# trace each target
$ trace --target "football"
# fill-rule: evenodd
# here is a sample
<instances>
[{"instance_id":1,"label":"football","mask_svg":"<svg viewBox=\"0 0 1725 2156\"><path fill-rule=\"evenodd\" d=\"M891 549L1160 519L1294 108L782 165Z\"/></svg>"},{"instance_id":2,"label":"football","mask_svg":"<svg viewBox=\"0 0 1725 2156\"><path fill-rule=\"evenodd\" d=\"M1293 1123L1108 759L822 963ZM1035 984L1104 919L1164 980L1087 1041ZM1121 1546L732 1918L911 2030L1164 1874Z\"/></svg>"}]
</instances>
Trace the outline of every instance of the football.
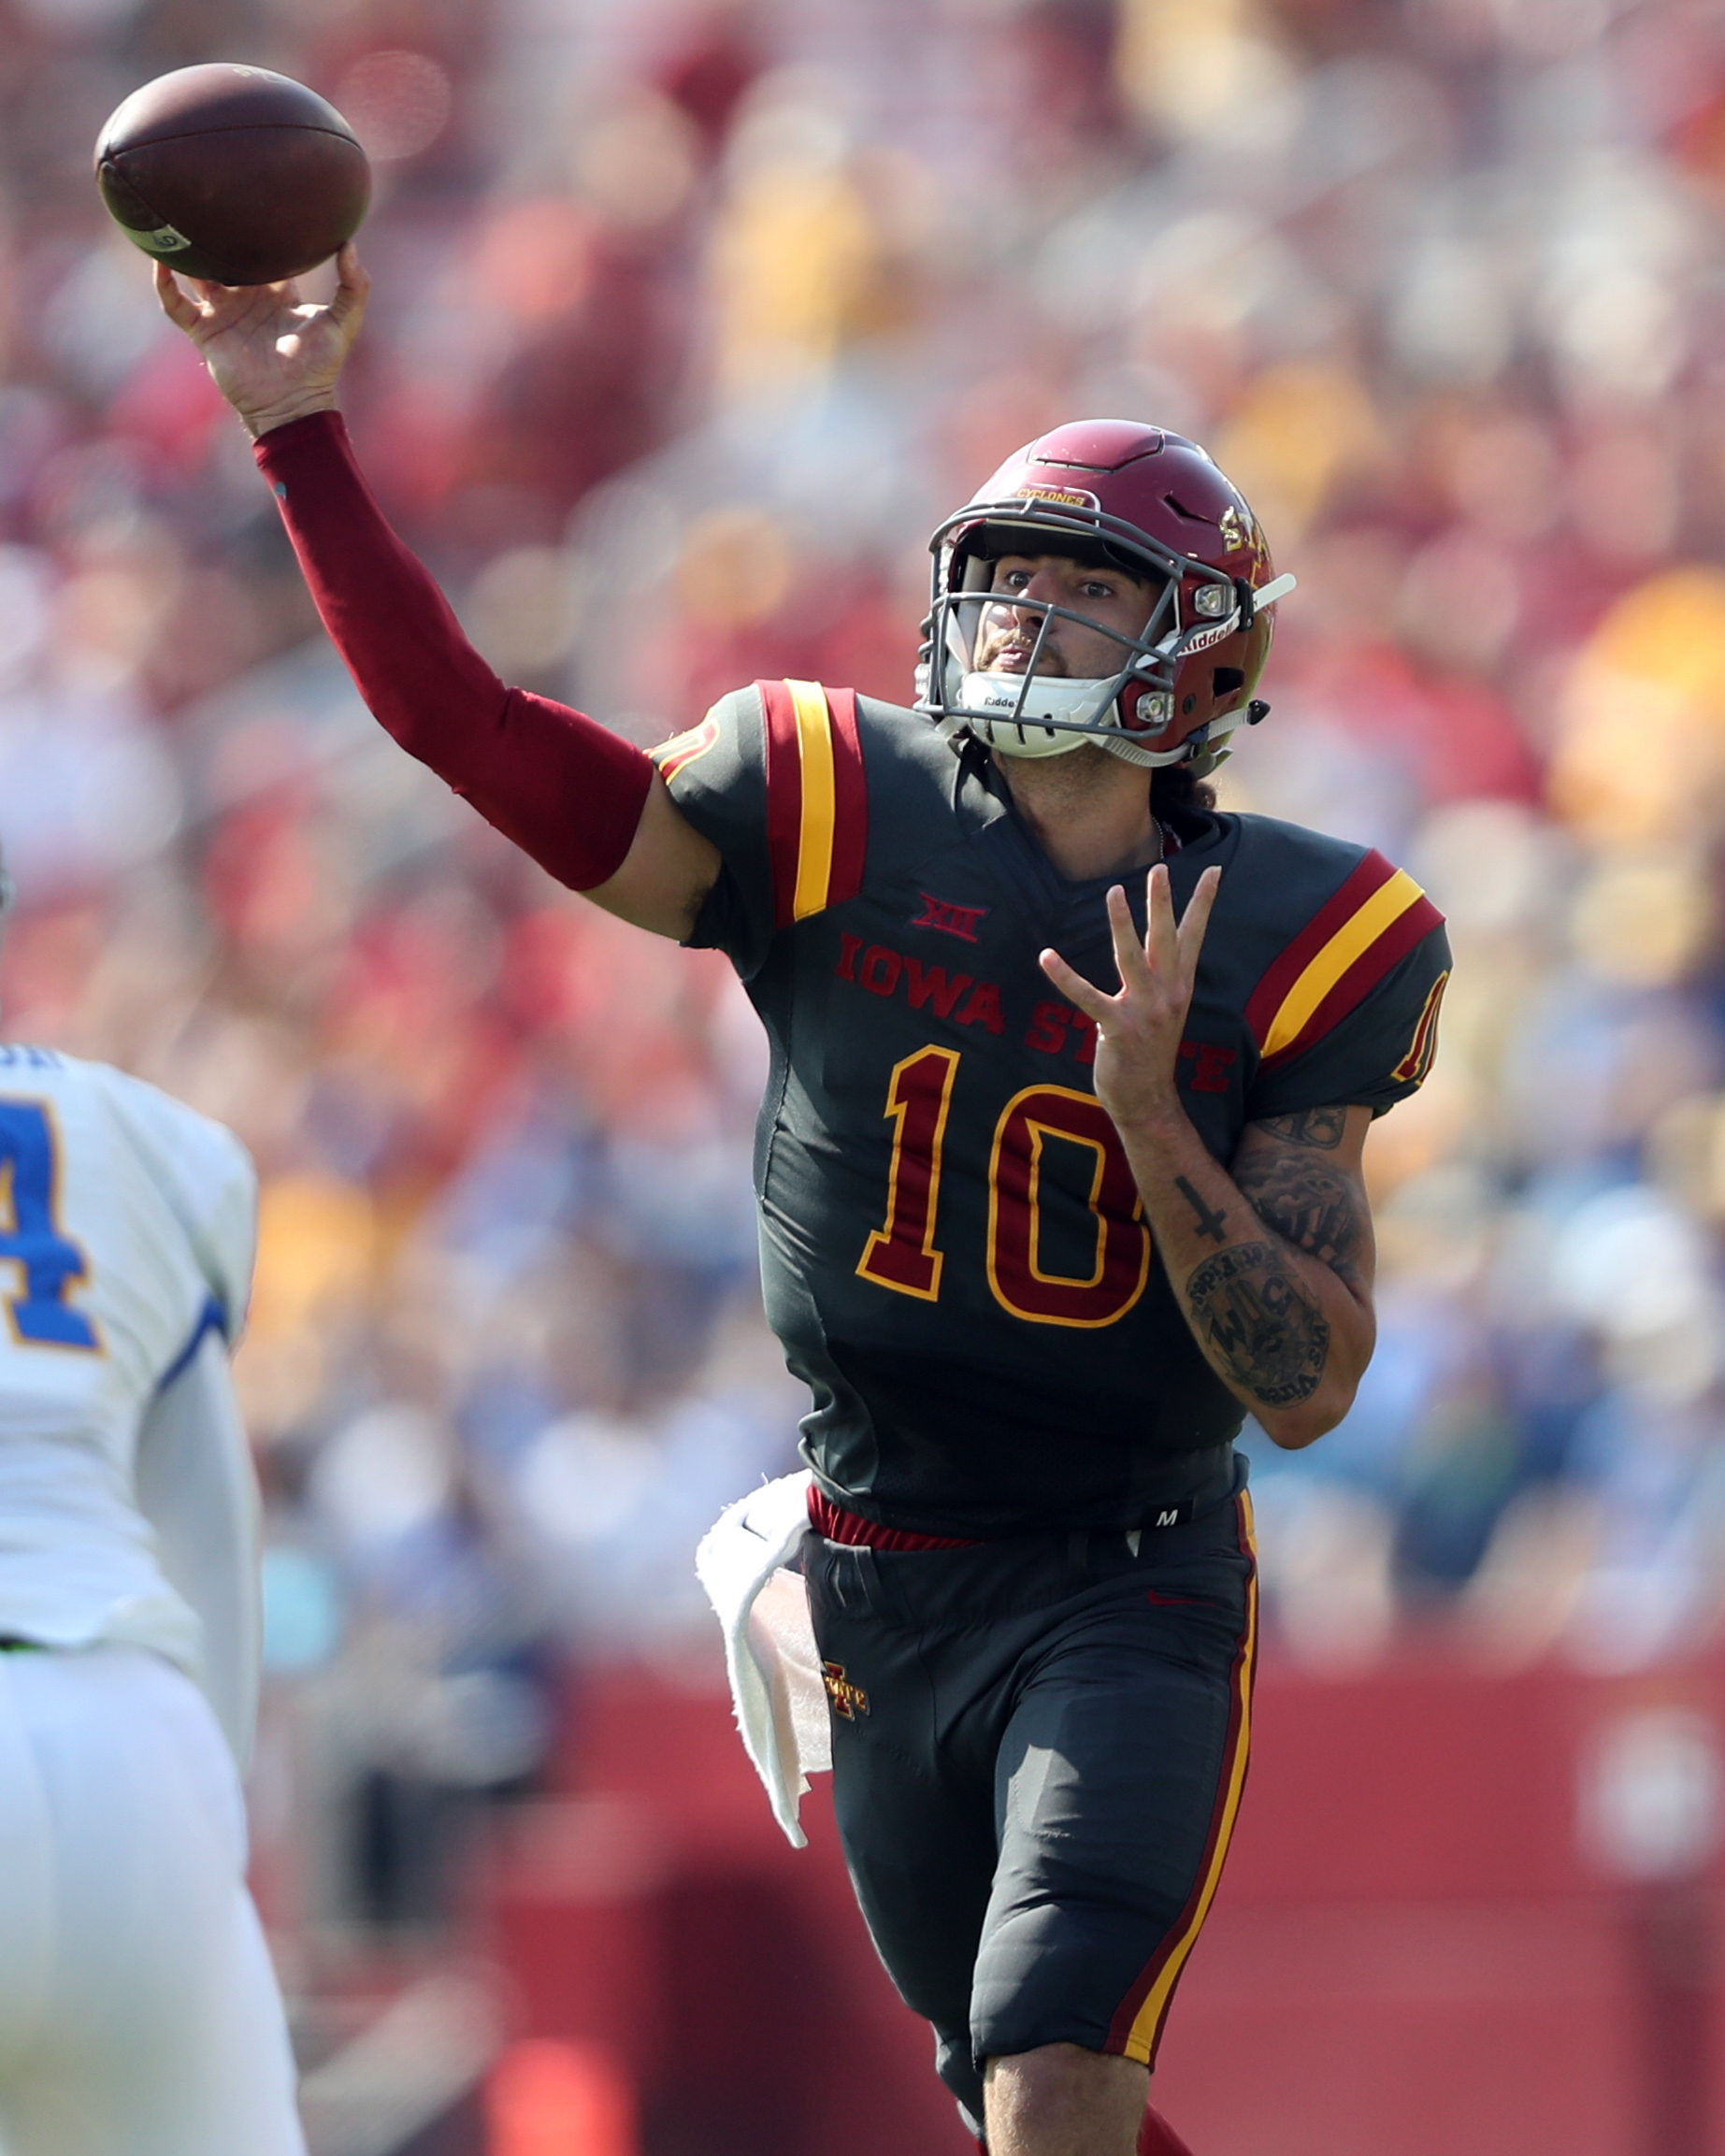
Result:
<instances>
[{"instance_id":1,"label":"football","mask_svg":"<svg viewBox=\"0 0 1725 2156\"><path fill-rule=\"evenodd\" d=\"M267 69L234 64L205 64L167 72L131 93L109 117L95 144L95 176L105 205L129 238L145 252L189 276L232 285L262 284L301 274L330 257L357 229L369 201L370 177L366 153L336 108L301 84Z\"/></svg>"}]
</instances>

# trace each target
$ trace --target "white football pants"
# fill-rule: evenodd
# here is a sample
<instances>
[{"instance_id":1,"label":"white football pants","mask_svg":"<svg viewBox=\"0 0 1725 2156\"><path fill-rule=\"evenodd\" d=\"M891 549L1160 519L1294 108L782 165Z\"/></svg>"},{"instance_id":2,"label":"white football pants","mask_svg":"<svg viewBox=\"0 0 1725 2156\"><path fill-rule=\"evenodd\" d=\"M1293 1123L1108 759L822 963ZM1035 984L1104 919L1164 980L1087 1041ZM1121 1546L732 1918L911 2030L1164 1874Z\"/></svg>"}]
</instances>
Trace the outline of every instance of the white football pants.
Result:
<instances>
[{"instance_id":1,"label":"white football pants","mask_svg":"<svg viewBox=\"0 0 1725 2156\"><path fill-rule=\"evenodd\" d=\"M246 1881L244 1805L232 1757L203 1695L185 1674L146 1650L107 1646L84 1651L0 1651L0 2156L304 2156L282 2004Z\"/></svg>"}]
</instances>

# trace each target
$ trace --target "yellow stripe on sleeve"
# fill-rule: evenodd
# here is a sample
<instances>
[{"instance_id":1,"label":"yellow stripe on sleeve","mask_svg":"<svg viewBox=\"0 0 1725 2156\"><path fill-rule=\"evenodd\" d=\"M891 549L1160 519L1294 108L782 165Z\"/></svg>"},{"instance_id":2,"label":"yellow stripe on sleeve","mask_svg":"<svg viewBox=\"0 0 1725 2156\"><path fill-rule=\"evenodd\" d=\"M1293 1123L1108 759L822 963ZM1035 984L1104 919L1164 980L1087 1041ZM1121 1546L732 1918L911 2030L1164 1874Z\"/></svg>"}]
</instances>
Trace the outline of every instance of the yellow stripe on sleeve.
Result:
<instances>
[{"instance_id":1,"label":"yellow stripe on sleeve","mask_svg":"<svg viewBox=\"0 0 1725 2156\"><path fill-rule=\"evenodd\" d=\"M801 800L797 868L791 917L798 921L826 908L830 888L836 813L835 770L830 715L824 689L817 683L786 680L797 720Z\"/></svg>"},{"instance_id":2,"label":"yellow stripe on sleeve","mask_svg":"<svg viewBox=\"0 0 1725 2156\"><path fill-rule=\"evenodd\" d=\"M1288 1047L1344 973L1397 919L1425 896L1422 889L1404 870L1398 870L1365 900L1301 971L1277 1010L1261 1050L1266 1060Z\"/></svg>"}]
</instances>

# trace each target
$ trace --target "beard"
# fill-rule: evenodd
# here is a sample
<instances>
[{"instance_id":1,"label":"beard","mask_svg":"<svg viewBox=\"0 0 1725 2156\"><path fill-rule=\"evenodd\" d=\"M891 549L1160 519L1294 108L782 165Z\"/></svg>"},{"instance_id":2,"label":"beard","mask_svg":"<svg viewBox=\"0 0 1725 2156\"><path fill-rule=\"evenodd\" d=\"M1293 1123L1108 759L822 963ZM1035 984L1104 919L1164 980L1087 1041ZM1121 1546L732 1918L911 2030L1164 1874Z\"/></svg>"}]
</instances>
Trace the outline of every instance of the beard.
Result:
<instances>
[{"instance_id":1,"label":"beard","mask_svg":"<svg viewBox=\"0 0 1725 2156\"><path fill-rule=\"evenodd\" d=\"M985 629L979 640L973 661L973 671L1021 674L1028 669L1035 638L1025 640L1010 629ZM1051 640L1044 644L1036 670L1038 678L1067 678L1070 672L1065 657ZM1011 657L1020 663L1002 666L1001 659Z\"/></svg>"},{"instance_id":2,"label":"beard","mask_svg":"<svg viewBox=\"0 0 1725 2156\"><path fill-rule=\"evenodd\" d=\"M1078 747L1056 756L1042 758L1016 757L994 751L996 766L1006 774L1011 791L1021 804L1053 812L1088 799L1103 788L1117 786L1120 763L1099 741L1082 741Z\"/></svg>"}]
</instances>

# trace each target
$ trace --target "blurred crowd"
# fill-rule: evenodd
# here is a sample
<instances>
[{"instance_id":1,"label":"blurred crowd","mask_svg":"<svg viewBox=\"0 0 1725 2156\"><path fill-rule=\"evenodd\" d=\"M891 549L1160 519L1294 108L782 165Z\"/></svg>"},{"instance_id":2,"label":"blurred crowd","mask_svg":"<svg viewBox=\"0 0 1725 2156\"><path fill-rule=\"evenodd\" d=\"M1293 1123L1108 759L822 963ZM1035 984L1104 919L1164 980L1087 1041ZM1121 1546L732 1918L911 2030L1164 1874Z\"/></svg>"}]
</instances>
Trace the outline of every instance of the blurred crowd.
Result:
<instances>
[{"instance_id":1,"label":"blurred crowd","mask_svg":"<svg viewBox=\"0 0 1725 2156\"><path fill-rule=\"evenodd\" d=\"M1249 1431L1273 1627L1288 1651L1346 1665L1411 1632L1498 1663L1549 1654L1634 1667L1707 1637L1725 1609L1725 10L1706 0L0 0L0 835L22 895L0 970L7 1033L119 1061L235 1125L263 1174L260 1273L239 1371L269 1499L268 1654L303 1765L258 1801L305 1804L309 1756L351 1792L344 1892L379 1917L415 1915L401 1855L455 1793L527 1787L548 1744L549 1672L571 1658L645 1658L709 1683L717 1659L689 1568L695 1537L725 1501L793 1462L799 1401L757 1314L748 1151L765 1051L726 966L621 928L553 885L377 733L320 634L242 434L154 307L147 265L102 217L87 164L103 116L150 75L213 56L273 65L328 93L367 143L379 186L361 246L377 288L346 403L367 470L497 668L654 741L757 674L817 677L907 701L932 528L1022 439L1076 414L1147 417L1209 446L1299 577L1265 685L1274 711L1219 776L1223 800L1378 844L1445 908L1457 956L1436 1074L1369 1146L1381 1254L1381 1340L1356 1412L1310 1455L1285 1458Z\"/></svg>"}]
</instances>

